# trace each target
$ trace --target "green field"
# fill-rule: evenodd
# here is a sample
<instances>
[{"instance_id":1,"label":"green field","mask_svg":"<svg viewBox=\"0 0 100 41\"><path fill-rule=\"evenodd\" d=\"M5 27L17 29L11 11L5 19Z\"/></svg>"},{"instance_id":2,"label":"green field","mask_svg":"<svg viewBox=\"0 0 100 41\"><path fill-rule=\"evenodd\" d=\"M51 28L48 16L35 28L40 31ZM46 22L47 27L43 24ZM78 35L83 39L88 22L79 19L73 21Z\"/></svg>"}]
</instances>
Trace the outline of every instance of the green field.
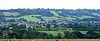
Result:
<instances>
[{"instance_id":1,"label":"green field","mask_svg":"<svg viewBox=\"0 0 100 41\"><path fill-rule=\"evenodd\" d=\"M59 16L59 14L55 11L51 11L51 13L55 16Z\"/></svg>"},{"instance_id":2,"label":"green field","mask_svg":"<svg viewBox=\"0 0 100 41\"><path fill-rule=\"evenodd\" d=\"M25 15L27 16L22 16L17 18L7 17L6 16L6 20L14 19L18 19L23 18L29 21L32 21L37 20L39 19L35 17L40 16L42 15ZM33 16L33 17L32 18L32 16Z\"/></svg>"},{"instance_id":3,"label":"green field","mask_svg":"<svg viewBox=\"0 0 100 41\"><path fill-rule=\"evenodd\" d=\"M71 29L73 28L67 28L67 30L62 30L52 31L37 31L39 32L43 32L48 34L52 34L54 36L58 35L59 33L62 34L63 34L64 31L66 31L70 32L70 33L74 31L74 30Z\"/></svg>"},{"instance_id":4,"label":"green field","mask_svg":"<svg viewBox=\"0 0 100 41\"><path fill-rule=\"evenodd\" d=\"M54 20L59 18L56 17L49 17L43 16L42 18L47 21L50 20Z\"/></svg>"},{"instance_id":5,"label":"green field","mask_svg":"<svg viewBox=\"0 0 100 41\"><path fill-rule=\"evenodd\" d=\"M89 31L78 31L81 32L83 34L85 34Z\"/></svg>"},{"instance_id":6,"label":"green field","mask_svg":"<svg viewBox=\"0 0 100 41\"><path fill-rule=\"evenodd\" d=\"M76 18L70 17L65 17L65 19L69 20L67 21L76 20Z\"/></svg>"},{"instance_id":7,"label":"green field","mask_svg":"<svg viewBox=\"0 0 100 41\"><path fill-rule=\"evenodd\" d=\"M86 15L80 17L83 18L93 18L95 17L89 16L84 16Z\"/></svg>"},{"instance_id":8,"label":"green field","mask_svg":"<svg viewBox=\"0 0 100 41\"><path fill-rule=\"evenodd\" d=\"M28 15L26 16L22 16L18 18L23 18L29 21L36 20L38 19L34 16L36 15ZM32 16L33 16L33 17L32 18Z\"/></svg>"},{"instance_id":9,"label":"green field","mask_svg":"<svg viewBox=\"0 0 100 41\"><path fill-rule=\"evenodd\" d=\"M0 39L0 41L100 41L100 39Z\"/></svg>"},{"instance_id":10,"label":"green field","mask_svg":"<svg viewBox=\"0 0 100 41\"><path fill-rule=\"evenodd\" d=\"M100 14L98 13L92 13L93 15L100 16Z\"/></svg>"},{"instance_id":11,"label":"green field","mask_svg":"<svg viewBox=\"0 0 100 41\"><path fill-rule=\"evenodd\" d=\"M61 14L63 12L61 11L57 11L57 13Z\"/></svg>"},{"instance_id":12,"label":"green field","mask_svg":"<svg viewBox=\"0 0 100 41\"><path fill-rule=\"evenodd\" d=\"M62 35L64 31L63 30L61 31L39 31L37 32L41 32L49 34L52 34L53 36L57 36L60 32ZM81 32L83 34L85 34L89 31L78 31ZM74 31L69 31L71 33Z\"/></svg>"},{"instance_id":13,"label":"green field","mask_svg":"<svg viewBox=\"0 0 100 41\"><path fill-rule=\"evenodd\" d=\"M55 36L60 33L63 33L63 31L37 31L39 32L43 32L49 34L51 34Z\"/></svg>"}]
</instances>

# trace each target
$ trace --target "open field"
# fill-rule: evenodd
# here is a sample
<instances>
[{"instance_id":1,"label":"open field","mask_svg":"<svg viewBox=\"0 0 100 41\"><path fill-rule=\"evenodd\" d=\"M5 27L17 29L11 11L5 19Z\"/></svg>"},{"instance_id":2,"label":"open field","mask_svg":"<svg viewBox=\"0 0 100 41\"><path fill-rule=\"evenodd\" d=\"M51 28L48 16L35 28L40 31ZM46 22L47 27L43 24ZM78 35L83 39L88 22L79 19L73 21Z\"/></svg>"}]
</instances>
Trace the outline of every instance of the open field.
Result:
<instances>
[{"instance_id":1,"label":"open field","mask_svg":"<svg viewBox=\"0 0 100 41\"><path fill-rule=\"evenodd\" d=\"M36 15L29 15L25 16L22 16L18 18L23 18L30 21L35 20L36 20L38 19L34 16ZM33 17L32 18L32 16L33 16Z\"/></svg>"},{"instance_id":2,"label":"open field","mask_svg":"<svg viewBox=\"0 0 100 41\"><path fill-rule=\"evenodd\" d=\"M78 31L81 32L83 34L85 34L89 31Z\"/></svg>"},{"instance_id":3,"label":"open field","mask_svg":"<svg viewBox=\"0 0 100 41\"><path fill-rule=\"evenodd\" d=\"M100 39L0 39L0 41L100 41Z\"/></svg>"},{"instance_id":4,"label":"open field","mask_svg":"<svg viewBox=\"0 0 100 41\"><path fill-rule=\"evenodd\" d=\"M43 32L49 34L51 34L55 36L59 34L59 33L63 33L65 31L37 31L39 32ZM88 32L86 31L78 31L82 33L82 34L86 34ZM71 30L70 32L72 32Z\"/></svg>"},{"instance_id":5,"label":"open field","mask_svg":"<svg viewBox=\"0 0 100 41\"><path fill-rule=\"evenodd\" d=\"M23 18L29 21L37 20L39 19L35 17L37 16L41 16L39 15L25 15L27 16L23 16L16 18L11 18L13 17L9 18L6 17L6 20L14 19L18 19Z\"/></svg>"},{"instance_id":6,"label":"open field","mask_svg":"<svg viewBox=\"0 0 100 41\"><path fill-rule=\"evenodd\" d=\"M49 34L51 34L55 36L60 33L63 33L63 31L40 31L38 32L43 32Z\"/></svg>"},{"instance_id":7,"label":"open field","mask_svg":"<svg viewBox=\"0 0 100 41\"><path fill-rule=\"evenodd\" d=\"M59 16L59 14L55 11L51 11L51 13L55 16Z\"/></svg>"}]
</instances>

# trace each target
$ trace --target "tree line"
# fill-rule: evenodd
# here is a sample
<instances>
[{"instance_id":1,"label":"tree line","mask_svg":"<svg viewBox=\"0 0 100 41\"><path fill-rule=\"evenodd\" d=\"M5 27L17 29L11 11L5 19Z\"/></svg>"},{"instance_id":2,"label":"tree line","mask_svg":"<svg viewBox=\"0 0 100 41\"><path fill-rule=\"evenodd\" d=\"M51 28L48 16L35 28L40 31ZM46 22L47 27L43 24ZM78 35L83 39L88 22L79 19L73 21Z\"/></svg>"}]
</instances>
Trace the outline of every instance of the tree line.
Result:
<instances>
[{"instance_id":1,"label":"tree line","mask_svg":"<svg viewBox=\"0 0 100 41\"><path fill-rule=\"evenodd\" d=\"M18 26L14 24L11 25L7 26L9 27L5 26L2 26L4 27L0 26L0 39L86 39L84 38L88 39L86 38L91 39L97 38L95 39L100 38L100 33L96 33L95 31L89 31L85 34L80 33L82 32L76 31L71 32L67 31L63 31L63 33L58 33L55 37L54 35L41 32L38 32L37 30L30 27L26 28L26 27L21 25L19 26Z\"/></svg>"}]
</instances>

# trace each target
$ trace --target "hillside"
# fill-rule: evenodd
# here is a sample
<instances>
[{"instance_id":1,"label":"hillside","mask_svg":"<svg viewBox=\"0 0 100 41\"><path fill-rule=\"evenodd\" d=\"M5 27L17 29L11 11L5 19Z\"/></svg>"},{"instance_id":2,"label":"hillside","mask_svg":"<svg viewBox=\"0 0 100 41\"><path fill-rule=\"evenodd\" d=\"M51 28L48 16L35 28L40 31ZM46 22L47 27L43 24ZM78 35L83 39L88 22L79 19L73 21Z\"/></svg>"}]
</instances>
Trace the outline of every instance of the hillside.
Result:
<instances>
[{"instance_id":1,"label":"hillside","mask_svg":"<svg viewBox=\"0 0 100 41\"><path fill-rule=\"evenodd\" d=\"M100 10L98 9L99 10L89 9L79 9L75 10L69 9L13 9L9 10L0 10L0 39L95 39L93 38L97 39L100 39Z\"/></svg>"},{"instance_id":2,"label":"hillside","mask_svg":"<svg viewBox=\"0 0 100 41\"><path fill-rule=\"evenodd\" d=\"M57 18L65 18L66 20L76 20L76 19L82 20L82 19L88 19L88 18L91 19L92 18L92 19L95 19L96 18L96 19L99 19L100 18L100 12L99 12L100 10L92 10L92 9L77 9L77 10L67 10L67 9L11 9L11 10L0 10L0 13L1 15L0 16L3 16L3 17L9 17L9 19L13 19L15 17L15 18L19 18L20 17L20 18L24 18L28 20L33 20L34 19L34 17L33 18L29 16L32 16L32 15L34 16L34 15L39 15L44 18L44 17L47 17L46 19L48 20L49 18L51 18L51 17L55 19L56 18L57 19ZM25 16L27 16L25 17ZM36 19L36 18L35 18ZM48 18L48 19L47 18Z\"/></svg>"}]
</instances>

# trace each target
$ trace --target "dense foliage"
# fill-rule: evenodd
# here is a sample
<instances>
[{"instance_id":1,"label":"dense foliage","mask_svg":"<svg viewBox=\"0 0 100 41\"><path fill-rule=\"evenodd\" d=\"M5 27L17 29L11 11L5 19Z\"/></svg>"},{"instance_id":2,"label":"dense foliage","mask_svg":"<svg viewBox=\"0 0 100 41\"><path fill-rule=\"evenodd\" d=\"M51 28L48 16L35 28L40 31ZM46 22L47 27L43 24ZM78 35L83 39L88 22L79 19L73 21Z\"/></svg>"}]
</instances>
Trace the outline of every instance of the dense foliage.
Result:
<instances>
[{"instance_id":1,"label":"dense foliage","mask_svg":"<svg viewBox=\"0 0 100 41\"><path fill-rule=\"evenodd\" d=\"M0 27L0 38L3 39L15 39L13 38L20 39L64 39L68 38L73 39L77 39L82 38L80 39L85 38L90 38L88 39L93 38L91 39L97 38L95 39L100 38L100 33L96 33L95 31L89 31L85 34L82 34L81 32L74 30L73 32L67 31L63 31L63 33L57 33L59 34L55 36L51 34L49 34L42 32L37 32L40 31L30 27L26 28L26 27L21 25L17 26L16 24L11 24L11 25ZM49 28L48 29L49 31Z\"/></svg>"}]
</instances>

